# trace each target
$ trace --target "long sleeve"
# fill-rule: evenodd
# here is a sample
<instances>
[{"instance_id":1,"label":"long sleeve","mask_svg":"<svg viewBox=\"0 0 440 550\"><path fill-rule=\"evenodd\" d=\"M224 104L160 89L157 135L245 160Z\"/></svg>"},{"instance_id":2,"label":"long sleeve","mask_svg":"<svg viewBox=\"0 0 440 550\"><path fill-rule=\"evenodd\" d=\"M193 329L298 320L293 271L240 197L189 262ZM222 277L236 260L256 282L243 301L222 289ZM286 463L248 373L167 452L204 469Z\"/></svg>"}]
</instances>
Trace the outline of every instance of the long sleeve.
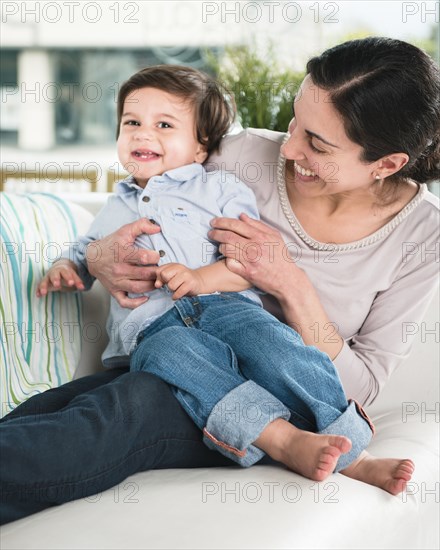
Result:
<instances>
[{"instance_id":1,"label":"long sleeve","mask_svg":"<svg viewBox=\"0 0 440 550\"><path fill-rule=\"evenodd\" d=\"M237 178L235 175L225 173L221 176L225 179L222 189L222 194L219 200L219 206L224 217L238 218L241 213L245 213L252 218L256 219L260 219L256 199L253 191Z\"/></svg>"},{"instance_id":2,"label":"long sleeve","mask_svg":"<svg viewBox=\"0 0 440 550\"><path fill-rule=\"evenodd\" d=\"M89 290L93 284L95 279L89 272L86 257L87 246L91 243L110 233L119 227L115 224L109 225L109 221L115 220L115 205L118 201L112 196L98 213L91 225L86 235L77 237L76 241L68 248L61 253L61 258L65 258L74 262L78 269L78 273L82 280L85 286L85 290ZM98 257L100 253L99 247L96 247L95 253Z\"/></svg>"},{"instance_id":3,"label":"long sleeve","mask_svg":"<svg viewBox=\"0 0 440 550\"><path fill-rule=\"evenodd\" d=\"M314 247L313 238L297 231L298 225L284 190L283 172L279 157L280 146L285 135L263 130L248 129L239 134L226 138L220 154L211 158L212 165L239 173L246 184L252 188L257 198L261 219L280 231L285 241L296 253L297 263L308 275L329 318L345 342L339 354L334 360L347 395L364 404L372 403L391 375L409 355L414 339L435 328L421 325L425 313L438 285L440 261L439 222L439 200L425 189L421 189L417 197L385 227L380 229L376 235L366 237L360 245L349 243L328 250L319 248L319 242ZM280 305L272 296L264 296L265 308L284 321ZM251 163L258 164L260 177L250 180L245 177L248 172L242 168ZM426 338L435 337L427 333Z\"/></svg>"},{"instance_id":4,"label":"long sleeve","mask_svg":"<svg viewBox=\"0 0 440 550\"><path fill-rule=\"evenodd\" d=\"M431 337L425 332L436 327L425 327L422 323L426 311L438 288L439 276L439 239L433 235L429 241L417 243L413 242L403 243L402 252L403 256L400 273L388 289L379 292L375 298L368 314L358 333L346 342L334 362L348 396L356 399L363 404L371 404L396 368L409 356L415 337Z\"/></svg>"}]
</instances>

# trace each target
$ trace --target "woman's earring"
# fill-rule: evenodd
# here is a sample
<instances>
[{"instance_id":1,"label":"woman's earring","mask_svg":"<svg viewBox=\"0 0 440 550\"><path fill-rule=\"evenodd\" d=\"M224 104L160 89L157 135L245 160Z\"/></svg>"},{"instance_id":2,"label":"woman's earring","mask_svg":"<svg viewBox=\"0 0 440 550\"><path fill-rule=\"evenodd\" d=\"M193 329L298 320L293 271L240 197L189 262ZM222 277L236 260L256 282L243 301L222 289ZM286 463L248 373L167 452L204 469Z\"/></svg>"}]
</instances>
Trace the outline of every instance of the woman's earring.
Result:
<instances>
[{"instance_id":1,"label":"woman's earring","mask_svg":"<svg viewBox=\"0 0 440 550\"><path fill-rule=\"evenodd\" d=\"M381 176L377 174L375 176L375 180L381 180Z\"/></svg>"}]
</instances>

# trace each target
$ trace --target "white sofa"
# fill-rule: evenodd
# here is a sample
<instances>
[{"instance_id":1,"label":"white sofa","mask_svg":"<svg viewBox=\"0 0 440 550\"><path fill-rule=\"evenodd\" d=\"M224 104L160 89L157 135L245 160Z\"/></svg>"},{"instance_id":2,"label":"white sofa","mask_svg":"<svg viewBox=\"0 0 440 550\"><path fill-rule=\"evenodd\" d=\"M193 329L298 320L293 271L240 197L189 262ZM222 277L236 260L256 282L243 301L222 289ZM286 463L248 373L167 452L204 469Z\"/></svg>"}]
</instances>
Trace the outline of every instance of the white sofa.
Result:
<instances>
[{"instance_id":1,"label":"white sofa","mask_svg":"<svg viewBox=\"0 0 440 550\"><path fill-rule=\"evenodd\" d=\"M257 466L247 469L235 468L179 469L143 472L129 478L118 486L101 494L55 507L4 526L1 530L1 550L20 549L188 549L362 549L405 548L430 549L439 548L440 489L439 484L439 367L438 306L434 301L418 331L411 357L396 374L369 411L378 430L369 448L377 456L411 457L416 463L415 474L405 493L394 497L381 490L337 474L318 484L276 466ZM105 198L104 193L67 197L88 210L71 205L80 231L85 229ZM101 321L105 316L108 300L102 288L96 285L84 303L84 322ZM99 354L105 342L85 344L76 376L87 374L99 365ZM429 333L436 325L437 335Z\"/></svg>"}]
</instances>

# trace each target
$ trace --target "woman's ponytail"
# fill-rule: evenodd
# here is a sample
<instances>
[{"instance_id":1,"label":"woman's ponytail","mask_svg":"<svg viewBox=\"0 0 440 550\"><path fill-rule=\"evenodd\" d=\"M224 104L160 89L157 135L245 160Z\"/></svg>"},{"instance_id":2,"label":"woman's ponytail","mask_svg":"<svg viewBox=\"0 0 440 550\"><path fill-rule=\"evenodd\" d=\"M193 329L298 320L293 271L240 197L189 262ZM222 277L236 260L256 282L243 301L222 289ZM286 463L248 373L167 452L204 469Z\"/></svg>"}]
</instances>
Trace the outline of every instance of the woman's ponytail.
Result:
<instances>
[{"instance_id":1,"label":"woman's ponytail","mask_svg":"<svg viewBox=\"0 0 440 550\"><path fill-rule=\"evenodd\" d=\"M417 158L413 164L406 167L400 172L402 176L410 178L417 182L422 183L429 182L435 180L440 180L440 130L434 138L418 158Z\"/></svg>"}]
</instances>

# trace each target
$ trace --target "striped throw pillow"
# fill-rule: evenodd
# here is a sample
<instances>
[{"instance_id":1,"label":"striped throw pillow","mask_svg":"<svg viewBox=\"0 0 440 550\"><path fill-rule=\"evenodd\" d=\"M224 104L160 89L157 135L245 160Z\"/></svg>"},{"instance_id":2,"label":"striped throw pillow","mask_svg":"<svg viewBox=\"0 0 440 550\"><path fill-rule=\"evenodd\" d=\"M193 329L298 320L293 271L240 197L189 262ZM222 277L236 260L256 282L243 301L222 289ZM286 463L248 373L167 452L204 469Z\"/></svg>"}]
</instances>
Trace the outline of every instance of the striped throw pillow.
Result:
<instances>
[{"instance_id":1,"label":"striped throw pillow","mask_svg":"<svg viewBox=\"0 0 440 550\"><path fill-rule=\"evenodd\" d=\"M0 193L1 274L0 295L1 326L0 330L1 346L0 391L2 405L0 416L4 416L21 402L36 394L71 380L80 357L81 345L81 296L76 293L49 293L45 298L36 298L35 293L37 284L60 253L76 236L76 224L68 203L53 195L42 193L29 193L24 195Z\"/></svg>"}]
</instances>

